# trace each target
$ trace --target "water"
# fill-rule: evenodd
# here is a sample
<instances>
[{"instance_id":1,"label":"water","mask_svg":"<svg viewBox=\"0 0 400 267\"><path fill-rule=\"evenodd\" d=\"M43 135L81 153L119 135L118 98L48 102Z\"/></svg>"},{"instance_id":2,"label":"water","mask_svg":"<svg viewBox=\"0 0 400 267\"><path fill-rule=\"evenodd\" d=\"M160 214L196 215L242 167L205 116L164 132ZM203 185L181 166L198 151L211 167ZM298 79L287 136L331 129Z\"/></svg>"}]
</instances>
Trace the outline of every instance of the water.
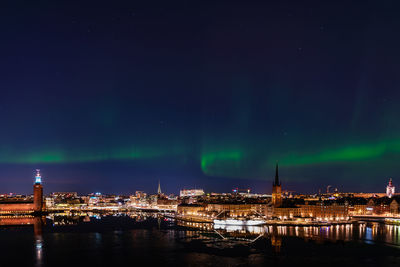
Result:
<instances>
[{"instance_id":1,"label":"water","mask_svg":"<svg viewBox=\"0 0 400 267\"><path fill-rule=\"evenodd\" d=\"M400 226L371 223L363 223L324 227L265 226L261 227L214 227L210 224L204 224L177 222L157 214L132 213L107 215L89 214L85 216L50 216L46 219L34 218L2 221L0 229L0 254L2 266L34 266L38 267L59 266L132 266L136 265L175 266L256 266L268 265L283 266L297 266L304 263L310 266L336 266L340 265L367 266L400 266ZM5 226L13 224L23 224L26 226ZM30 222L34 225L25 225Z\"/></svg>"}]
</instances>

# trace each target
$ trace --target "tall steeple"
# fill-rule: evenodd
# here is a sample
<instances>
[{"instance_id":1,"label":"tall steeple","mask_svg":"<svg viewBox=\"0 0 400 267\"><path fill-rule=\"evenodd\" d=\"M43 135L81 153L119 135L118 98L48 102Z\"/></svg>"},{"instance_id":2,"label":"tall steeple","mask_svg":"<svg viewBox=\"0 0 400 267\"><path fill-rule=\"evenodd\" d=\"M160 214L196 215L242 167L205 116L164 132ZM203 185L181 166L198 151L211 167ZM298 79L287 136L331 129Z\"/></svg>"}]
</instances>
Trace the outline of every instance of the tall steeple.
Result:
<instances>
[{"instance_id":1,"label":"tall steeple","mask_svg":"<svg viewBox=\"0 0 400 267\"><path fill-rule=\"evenodd\" d=\"M157 194L159 195L163 192L161 192L160 179L158 182L158 187Z\"/></svg>"},{"instance_id":2,"label":"tall steeple","mask_svg":"<svg viewBox=\"0 0 400 267\"><path fill-rule=\"evenodd\" d=\"M281 192L282 194L282 189L281 184L279 180L278 163L277 161L276 166L276 168L275 179L273 183L272 190L272 203L274 207L280 207L282 204L282 197Z\"/></svg>"},{"instance_id":3,"label":"tall steeple","mask_svg":"<svg viewBox=\"0 0 400 267\"><path fill-rule=\"evenodd\" d=\"M279 176L278 169L278 161L276 164L276 169L275 180L273 184L273 186L280 186Z\"/></svg>"}]
</instances>

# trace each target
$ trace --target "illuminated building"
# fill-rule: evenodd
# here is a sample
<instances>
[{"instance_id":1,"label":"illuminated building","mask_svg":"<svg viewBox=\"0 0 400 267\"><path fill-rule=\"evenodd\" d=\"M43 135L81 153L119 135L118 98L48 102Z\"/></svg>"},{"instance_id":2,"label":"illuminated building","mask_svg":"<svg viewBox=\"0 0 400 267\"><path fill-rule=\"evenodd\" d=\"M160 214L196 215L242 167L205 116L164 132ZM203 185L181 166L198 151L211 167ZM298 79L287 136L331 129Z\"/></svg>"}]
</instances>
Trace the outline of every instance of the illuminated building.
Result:
<instances>
[{"instance_id":1,"label":"illuminated building","mask_svg":"<svg viewBox=\"0 0 400 267\"><path fill-rule=\"evenodd\" d=\"M43 199L43 188L41 182L42 182L40 172L40 170L36 169L35 181L33 187L33 201L24 199L22 200L10 201L0 202L0 213L11 214L24 214L35 213L33 212L39 213L43 211L44 204Z\"/></svg>"},{"instance_id":2,"label":"illuminated building","mask_svg":"<svg viewBox=\"0 0 400 267\"><path fill-rule=\"evenodd\" d=\"M384 193L353 193L353 197L369 198L374 197L383 197L388 196Z\"/></svg>"},{"instance_id":3,"label":"illuminated building","mask_svg":"<svg viewBox=\"0 0 400 267\"><path fill-rule=\"evenodd\" d=\"M56 205L55 204L54 198L48 197L46 198L45 199L45 205L48 210L48 208L52 208Z\"/></svg>"},{"instance_id":4,"label":"illuminated building","mask_svg":"<svg viewBox=\"0 0 400 267\"><path fill-rule=\"evenodd\" d=\"M204 195L204 190L202 189L182 189L184 190L180 190L180 197L191 197L200 196Z\"/></svg>"},{"instance_id":5,"label":"illuminated building","mask_svg":"<svg viewBox=\"0 0 400 267\"><path fill-rule=\"evenodd\" d=\"M177 208L177 214L182 216L199 215L200 212L205 210L203 205L193 204L179 204Z\"/></svg>"},{"instance_id":6,"label":"illuminated building","mask_svg":"<svg viewBox=\"0 0 400 267\"><path fill-rule=\"evenodd\" d=\"M349 220L349 206L347 202L337 201L318 201L306 202L299 200L293 200L285 199L280 207L272 207L266 209L266 216L271 219L305 221L324 222L345 221Z\"/></svg>"},{"instance_id":7,"label":"illuminated building","mask_svg":"<svg viewBox=\"0 0 400 267\"><path fill-rule=\"evenodd\" d=\"M397 215L399 212L399 206L398 202L394 199L393 200L390 204L390 213L393 215Z\"/></svg>"},{"instance_id":8,"label":"illuminated building","mask_svg":"<svg viewBox=\"0 0 400 267\"><path fill-rule=\"evenodd\" d=\"M367 208L367 215L382 215L390 213L390 205L392 201L388 198L387 197L383 198L372 198L368 201Z\"/></svg>"},{"instance_id":9,"label":"illuminated building","mask_svg":"<svg viewBox=\"0 0 400 267\"><path fill-rule=\"evenodd\" d=\"M282 189L281 184L279 180L278 169L278 163L276 164L276 168L275 181L273 182L272 195L272 203L274 207L278 207L282 205Z\"/></svg>"},{"instance_id":10,"label":"illuminated building","mask_svg":"<svg viewBox=\"0 0 400 267\"><path fill-rule=\"evenodd\" d=\"M77 192L54 192L50 195L54 198L77 198L78 196Z\"/></svg>"},{"instance_id":11,"label":"illuminated building","mask_svg":"<svg viewBox=\"0 0 400 267\"><path fill-rule=\"evenodd\" d=\"M395 188L392 183L392 178L390 178L389 183L386 188L386 194L390 199L395 193Z\"/></svg>"},{"instance_id":12,"label":"illuminated building","mask_svg":"<svg viewBox=\"0 0 400 267\"><path fill-rule=\"evenodd\" d=\"M300 208L296 207L297 206L288 207L284 206L286 207L278 207L273 209L273 217L281 219L281 220L292 219L295 217L299 217L300 213Z\"/></svg>"},{"instance_id":13,"label":"illuminated building","mask_svg":"<svg viewBox=\"0 0 400 267\"><path fill-rule=\"evenodd\" d=\"M177 215L182 219L193 221L211 221L217 218L227 218L225 219L234 218L243 218L258 217L264 213L265 204L247 204L231 203L227 204L217 203L219 204L211 203L206 204L182 204L178 205L177 210Z\"/></svg>"},{"instance_id":14,"label":"illuminated building","mask_svg":"<svg viewBox=\"0 0 400 267\"><path fill-rule=\"evenodd\" d=\"M40 171L39 169L36 169L36 173L34 187L34 211L37 212L41 212L43 208L43 188L41 182L42 182L41 178Z\"/></svg>"},{"instance_id":15,"label":"illuminated building","mask_svg":"<svg viewBox=\"0 0 400 267\"><path fill-rule=\"evenodd\" d=\"M154 208L162 210L177 210L177 204L178 204L176 200L165 199L165 198L163 199L157 199L156 206L155 204Z\"/></svg>"},{"instance_id":16,"label":"illuminated building","mask_svg":"<svg viewBox=\"0 0 400 267\"><path fill-rule=\"evenodd\" d=\"M341 221L349 219L349 210L347 204L342 204L335 202L325 201L321 201L311 205L299 205L300 209L300 216L303 218L312 218L317 221Z\"/></svg>"},{"instance_id":17,"label":"illuminated building","mask_svg":"<svg viewBox=\"0 0 400 267\"><path fill-rule=\"evenodd\" d=\"M227 204L207 204L205 207L205 211L217 213L226 213L224 214L230 217L241 217L254 216L262 214L264 214L265 204L256 204L258 203L250 204L244 204L231 203Z\"/></svg>"},{"instance_id":18,"label":"illuminated building","mask_svg":"<svg viewBox=\"0 0 400 267\"><path fill-rule=\"evenodd\" d=\"M349 198L347 199L349 204L349 213L351 216L354 215L366 215L367 213L367 207L368 201L366 198L358 197L360 198L356 198L352 197L354 198Z\"/></svg>"},{"instance_id":19,"label":"illuminated building","mask_svg":"<svg viewBox=\"0 0 400 267\"><path fill-rule=\"evenodd\" d=\"M147 194L145 192L141 191L136 191L135 193L135 197L139 199L144 198L146 198Z\"/></svg>"}]
</instances>

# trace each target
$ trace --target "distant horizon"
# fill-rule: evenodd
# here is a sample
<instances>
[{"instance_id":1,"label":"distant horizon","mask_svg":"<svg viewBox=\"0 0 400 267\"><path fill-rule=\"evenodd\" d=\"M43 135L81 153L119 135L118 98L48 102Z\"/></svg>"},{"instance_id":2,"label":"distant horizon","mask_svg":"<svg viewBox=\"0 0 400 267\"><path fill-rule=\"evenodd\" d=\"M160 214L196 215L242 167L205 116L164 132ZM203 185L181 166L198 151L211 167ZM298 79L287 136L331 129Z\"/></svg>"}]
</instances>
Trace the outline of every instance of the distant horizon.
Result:
<instances>
[{"instance_id":1,"label":"distant horizon","mask_svg":"<svg viewBox=\"0 0 400 267\"><path fill-rule=\"evenodd\" d=\"M70 183L66 185L58 182L60 179L53 181L47 178L45 169L40 169L42 176L42 182L45 194L48 195L54 192L76 192L80 195L85 195L98 192L111 195L133 195L137 191L143 191L150 194L157 194L158 180L160 180L161 188L162 192L168 195L171 194L179 195L179 191L183 189L203 189L205 193L231 193L235 188L243 189L250 189L250 193L265 194L271 194L272 190L272 185L274 178L274 169L271 173L271 178L267 180L251 180L232 178L215 178L224 182L218 185L213 191L212 186L213 182L208 183L202 182L192 186L186 183L184 186L172 185L168 183L168 179L155 178L150 180L146 179L142 185L136 185L137 187L130 190L115 190L111 191L103 190L94 190L80 189L79 182L72 184ZM2 190L0 194L8 194L10 193L24 195L32 195L30 191L34 183L34 176L35 170L40 168L32 168L31 177L18 180L18 184L22 186L23 190L21 191L14 190L5 192ZM326 193L326 189L329 184L314 190L296 190L295 185L299 183L292 182L280 177L282 184L282 191L293 191L297 194L317 194L320 188L322 194ZM331 185L330 190L331 194L336 187L340 193L384 193L390 178L387 178L381 186L382 190L357 190L357 186L345 191L346 185ZM304 182L301 187L305 188L312 183ZM95 186L85 183L85 187L97 188ZM4 188L6 184L0 183L0 188ZM1 180L1 169L0 167L0 182ZM396 187L396 180L394 180L394 186ZM73 185L79 185L74 188ZM261 186L266 188L260 189ZM227 190L221 189L222 188L227 188ZM150 184L154 181L154 185ZM281 168L279 173L282 173Z\"/></svg>"}]
</instances>

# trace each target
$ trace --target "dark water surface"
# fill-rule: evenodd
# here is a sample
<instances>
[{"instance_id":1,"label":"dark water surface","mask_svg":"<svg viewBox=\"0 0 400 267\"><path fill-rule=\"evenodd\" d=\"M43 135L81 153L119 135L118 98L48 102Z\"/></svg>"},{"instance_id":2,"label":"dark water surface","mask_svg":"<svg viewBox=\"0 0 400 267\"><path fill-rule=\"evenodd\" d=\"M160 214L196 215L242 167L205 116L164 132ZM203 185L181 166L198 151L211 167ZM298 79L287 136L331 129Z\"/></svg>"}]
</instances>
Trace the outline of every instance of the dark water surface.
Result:
<instances>
[{"instance_id":1,"label":"dark water surface","mask_svg":"<svg viewBox=\"0 0 400 267\"><path fill-rule=\"evenodd\" d=\"M50 216L45 219L35 221L35 226L0 226L0 248L1 266L36 266L40 267L57 266L229 266L299 266L303 264L310 266L400 266L400 226L371 223L366 223L325 227L280 227L274 226L239 228L235 227L219 227L215 228L211 225L179 223L156 214L124 214L101 216Z\"/></svg>"}]
</instances>

